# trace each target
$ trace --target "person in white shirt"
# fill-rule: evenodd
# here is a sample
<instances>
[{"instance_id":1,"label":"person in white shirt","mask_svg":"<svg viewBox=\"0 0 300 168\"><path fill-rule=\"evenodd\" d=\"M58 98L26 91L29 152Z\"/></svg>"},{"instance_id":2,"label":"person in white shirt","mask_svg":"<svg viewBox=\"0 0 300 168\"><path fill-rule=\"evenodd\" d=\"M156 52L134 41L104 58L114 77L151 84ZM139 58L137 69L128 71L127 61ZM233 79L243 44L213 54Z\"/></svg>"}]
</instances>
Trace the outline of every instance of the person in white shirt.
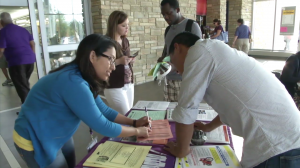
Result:
<instances>
[{"instance_id":1,"label":"person in white shirt","mask_svg":"<svg viewBox=\"0 0 300 168\"><path fill-rule=\"evenodd\" d=\"M184 32L177 35L172 41L169 51L172 63L183 77L178 104L173 113L172 117L176 122L176 144L173 142L168 143L165 149L177 157L185 157L190 151L189 146L195 125L198 129L209 132L223 124L229 125L232 129L233 133L244 138L243 152L241 164L245 168L254 167L259 168L263 167L274 168L295 168L300 166L300 113L286 89L274 75L263 68L261 64L241 51L234 49L222 42L217 40L200 40L198 36L192 34L187 32ZM204 124L200 122L196 122L199 104L204 99L219 114L210 124Z\"/></svg>"}]
</instances>

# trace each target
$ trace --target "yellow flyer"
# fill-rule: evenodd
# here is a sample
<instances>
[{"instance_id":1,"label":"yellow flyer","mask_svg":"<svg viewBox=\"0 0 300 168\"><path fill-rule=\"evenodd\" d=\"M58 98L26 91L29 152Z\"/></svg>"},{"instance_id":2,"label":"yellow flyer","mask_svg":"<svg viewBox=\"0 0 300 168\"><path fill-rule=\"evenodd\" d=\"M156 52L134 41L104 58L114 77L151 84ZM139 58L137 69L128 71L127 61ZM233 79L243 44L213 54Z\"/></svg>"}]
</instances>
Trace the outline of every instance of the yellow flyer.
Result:
<instances>
[{"instance_id":1,"label":"yellow flyer","mask_svg":"<svg viewBox=\"0 0 300 168\"><path fill-rule=\"evenodd\" d=\"M86 161L83 165L85 166L98 167L102 167L107 168L105 167L118 168L140 168L142 165L148 153L151 148L151 146L141 146L125 144L117 142L107 141L105 143L98 146L98 147L93 153Z\"/></svg>"}]
</instances>

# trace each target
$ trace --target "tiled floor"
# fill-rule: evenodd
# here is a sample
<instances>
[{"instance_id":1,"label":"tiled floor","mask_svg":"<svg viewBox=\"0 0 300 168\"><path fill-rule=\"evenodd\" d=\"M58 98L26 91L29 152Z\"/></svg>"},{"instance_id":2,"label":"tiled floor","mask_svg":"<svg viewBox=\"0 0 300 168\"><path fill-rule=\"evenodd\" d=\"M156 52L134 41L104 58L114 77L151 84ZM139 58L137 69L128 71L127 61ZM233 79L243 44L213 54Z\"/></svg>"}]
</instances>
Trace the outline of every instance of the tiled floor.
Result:
<instances>
[{"instance_id":1,"label":"tiled floor","mask_svg":"<svg viewBox=\"0 0 300 168\"><path fill-rule=\"evenodd\" d=\"M19 107L21 104L20 98L18 96L14 86L2 86L2 83L6 80L1 70L0 71L0 111L9 109L17 107ZM32 74L30 79L30 83L31 87L38 81L38 77L36 69L35 68Z\"/></svg>"},{"instance_id":2,"label":"tiled floor","mask_svg":"<svg viewBox=\"0 0 300 168\"><path fill-rule=\"evenodd\" d=\"M0 136L4 139L5 144L0 144L1 149L6 145L17 161L21 168L25 168L27 167L18 154L16 150L13 145L12 134L14 122L17 117L18 116L14 113L20 110L18 109L7 111L2 111L8 109L18 107L21 105L20 100L16 92L14 87L2 87L0 84ZM163 86L158 86L156 82L151 82L135 86L135 103L139 100L163 100ZM76 155L77 163L87 154L86 148L89 142L90 142L89 129L84 123L82 123L74 136ZM258 60L263 63L265 67L269 70L281 70L284 64L284 61L278 61L262 60ZM14 165L14 167L10 166L9 161L12 162L13 158L5 158L10 156L4 151L0 150L0 168L19 168ZM237 136L233 136L233 141L235 150L238 157L240 159L242 153L243 139ZM35 71L31 77L30 81L32 85L37 82L37 75ZM4 82L4 77L2 73L0 73L0 83ZM96 133L96 134L100 140L103 136Z\"/></svg>"}]
</instances>

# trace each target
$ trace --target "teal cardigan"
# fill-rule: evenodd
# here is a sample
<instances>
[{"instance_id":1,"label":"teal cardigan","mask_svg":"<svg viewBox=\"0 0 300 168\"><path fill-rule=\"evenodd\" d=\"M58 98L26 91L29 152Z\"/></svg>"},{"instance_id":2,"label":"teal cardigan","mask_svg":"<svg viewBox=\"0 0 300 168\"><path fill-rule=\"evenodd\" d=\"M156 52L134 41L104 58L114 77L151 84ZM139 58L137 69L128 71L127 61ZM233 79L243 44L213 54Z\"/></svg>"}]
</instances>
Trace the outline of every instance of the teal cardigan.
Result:
<instances>
[{"instance_id":1,"label":"teal cardigan","mask_svg":"<svg viewBox=\"0 0 300 168\"><path fill-rule=\"evenodd\" d=\"M82 77L78 69L77 65L71 65L61 70L50 74L40 79L33 87L29 93L24 104L22 105L20 113L15 122L15 131L23 138L31 141L34 149L34 158L41 167L45 167L51 164L55 160L58 150L71 138L78 128L81 120L94 130L102 135L110 137L117 137L122 131L121 125L117 124L113 122L118 114L119 113L106 106L99 96L95 99L89 87L89 85Z\"/></svg>"}]
</instances>

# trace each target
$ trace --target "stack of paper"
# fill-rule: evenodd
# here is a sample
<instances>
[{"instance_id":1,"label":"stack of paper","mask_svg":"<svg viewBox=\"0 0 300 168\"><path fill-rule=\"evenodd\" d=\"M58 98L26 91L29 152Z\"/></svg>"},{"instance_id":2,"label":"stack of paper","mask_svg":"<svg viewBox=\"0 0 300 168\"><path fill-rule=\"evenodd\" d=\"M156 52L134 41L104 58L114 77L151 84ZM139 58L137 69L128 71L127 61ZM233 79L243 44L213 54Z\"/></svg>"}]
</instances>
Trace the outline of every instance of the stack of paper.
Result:
<instances>
[{"instance_id":1,"label":"stack of paper","mask_svg":"<svg viewBox=\"0 0 300 168\"><path fill-rule=\"evenodd\" d=\"M219 127L210 132L207 132L206 135L207 139L206 142L209 143L223 143L230 144L230 138L229 140L228 130L226 125L223 125Z\"/></svg>"},{"instance_id":2,"label":"stack of paper","mask_svg":"<svg viewBox=\"0 0 300 168\"><path fill-rule=\"evenodd\" d=\"M140 168L142 165L151 148L151 146L142 146L132 145L115 142L110 141L106 141L105 143L99 145L92 155L87 159L83 165L86 166L92 167L113 168Z\"/></svg>"},{"instance_id":3,"label":"stack of paper","mask_svg":"<svg viewBox=\"0 0 300 168\"><path fill-rule=\"evenodd\" d=\"M199 109L203 109L208 110L214 109L206 103L200 103L199 105ZM170 102L169 107L168 105L168 109L175 109L178 104L178 102Z\"/></svg>"},{"instance_id":4,"label":"stack of paper","mask_svg":"<svg viewBox=\"0 0 300 168\"><path fill-rule=\"evenodd\" d=\"M168 105L168 109L172 109L176 108L176 107L178 104L178 102L170 102L169 107Z\"/></svg>"},{"instance_id":5,"label":"stack of paper","mask_svg":"<svg viewBox=\"0 0 300 168\"><path fill-rule=\"evenodd\" d=\"M123 142L131 142L145 144L159 144L164 145L168 143L168 139L154 140L148 140L138 141L136 136L132 136L130 137L125 137L121 138L119 137L109 138L110 141Z\"/></svg>"},{"instance_id":6,"label":"stack of paper","mask_svg":"<svg viewBox=\"0 0 300 168\"><path fill-rule=\"evenodd\" d=\"M174 168L197 168L201 167L218 168L230 167L231 168L241 168L241 166L234 152L230 146L229 145L225 145L223 146L191 146L191 153L187 156L181 159L182 158L176 158L176 160Z\"/></svg>"},{"instance_id":7,"label":"stack of paper","mask_svg":"<svg viewBox=\"0 0 300 168\"><path fill-rule=\"evenodd\" d=\"M217 113L213 110L211 110L199 109L198 113L197 120L204 121L211 121L219 114ZM167 118L169 121L173 121L172 116L173 110L175 109L168 109L167 112Z\"/></svg>"},{"instance_id":8,"label":"stack of paper","mask_svg":"<svg viewBox=\"0 0 300 168\"><path fill-rule=\"evenodd\" d=\"M167 143L168 139L173 138L173 134L172 134L170 126L168 120L154 120L156 121L152 121L151 126L152 126L152 130L153 131L149 132L149 137L147 138L139 138L136 140L140 141L157 140L161 140L163 144Z\"/></svg>"},{"instance_id":9,"label":"stack of paper","mask_svg":"<svg viewBox=\"0 0 300 168\"><path fill-rule=\"evenodd\" d=\"M146 106L147 108L147 110L166 110L168 107L170 102L158 101L138 101L134 107L131 109L137 109L144 110L145 108Z\"/></svg>"},{"instance_id":10,"label":"stack of paper","mask_svg":"<svg viewBox=\"0 0 300 168\"><path fill-rule=\"evenodd\" d=\"M164 120L165 118L166 112L165 110L163 111L148 111L149 117L153 120ZM128 116L129 118L137 120L145 116L147 116L146 112L144 111L142 111L132 110L129 114Z\"/></svg>"},{"instance_id":11,"label":"stack of paper","mask_svg":"<svg viewBox=\"0 0 300 168\"><path fill-rule=\"evenodd\" d=\"M199 105L199 109L203 109L208 110L214 109L206 103L200 103Z\"/></svg>"},{"instance_id":12,"label":"stack of paper","mask_svg":"<svg viewBox=\"0 0 300 168\"><path fill-rule=\"evenodd\" d=\"M152 153L149 153L146 157L145 161L142 166L141 168L164 168L166 165L166 161L167 159L166 154L161 153L157 151L155 151L151 149L150 152Z\"/></svg>"}]
</instances>

